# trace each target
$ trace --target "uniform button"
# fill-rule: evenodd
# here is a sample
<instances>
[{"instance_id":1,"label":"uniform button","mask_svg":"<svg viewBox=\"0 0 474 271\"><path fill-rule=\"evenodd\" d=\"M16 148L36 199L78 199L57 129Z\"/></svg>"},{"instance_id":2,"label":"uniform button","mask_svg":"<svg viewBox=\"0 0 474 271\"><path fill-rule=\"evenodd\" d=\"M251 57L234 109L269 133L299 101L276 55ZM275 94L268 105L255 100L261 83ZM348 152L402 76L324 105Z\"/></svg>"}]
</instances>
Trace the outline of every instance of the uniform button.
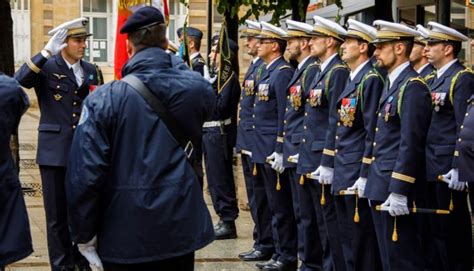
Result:
<instances>
[{"instance_id":1,"label":"uniform button","mask_svg":"<svg viewBox=\"0 0 474 271\"><path fill-rule=\"evenodd\" d=\"M241 97L240 100L243 100L243 97Z\"/></svg>"},{"instance_id":2,"label":"uniform button","mask_svg":"<svg viewBox=\"0 0 474 271\"><path fill-rule=\"evenodd\" d=\"M78 103L74 101L73 104L73 106L76 106L77 104Z\"/></svg>"},{"instance_id":3,"label":"uniform button","mask_svg":"<svg viewBox=\"0 0 474 271\"><path fill-rule=\"evenodd\" d=\"M470 115L469 114L468 111L465 115L466 116Z\"/></svg>"},{"instance_id":4,"label":"uniform button","mask_svg":"<svg viewBox=\"0 0 474 271\"><path fill-rule=\"evenodd\" d=\"M462 141L460 137L458 140L460 143Z\"/></svg>"},{"instance_id":5,"label":"uniform button","mask_svg":"<svg viewBox=\"0 0 474 271\"><path fill-rule=\"evenodd\" d=\"M377 128L376 126L375 131L378 132L379 130L378 126Z\"/></svg>"},{"instance_id":6,"label":"uniform button","mask_svg":"<svg viewBox=\"0 0 474 271\"><path fill-rule=\"evenodd\" d=\"M284 124L288 123L286 122L288 121L284 120Z\"/></svg>"},{"instance_id":7,"label":"uniform button","mask_svg":"<svg viewBox=\"0 0 474 271\"><path fill-rule=\"evenodd\" d=\"M338 140L340 138L337 136L335 136L335 139Z\"/></svg>"},{"instance_id":8,"label":"uniform button","mask_svg":"<svg viewBox=\"0 0 474 271\"><path fill-rule=\"evenodd\" d=\"M376 142L373 142L373 146L375 147L376 146Z\"/></svg>"},{"instance_id":9,"label":"uniform button","mask_svg":"<svg viewBox=\"0 0 474 271\"><path fill-rule=\"evenodd\" d=\"M254 103L253 105L255 108L256 104L256 103Z\"/></svg>"},{"instance_id":10,"label":"uniform button","mask_svg":"<svg viewBox=\"0 0 474 271\"><path fill-rule=\"evenodd\" d=\"M60 85L57 85L57 89L61 88L60 87Z\"/></svg>"},{"instance_id":11,"label":"uniform button","mask_svg":"<svg viewBox=\"0 0 474 271\"><path fill-rule=\"evenodd\" d=\"M75 92L73 93L77 95L79 93L77 91L73 91Z\"/></svg>"},{"instance_id":12,"label":"uniform button","mask_svg":"<svg viewBox=\"0 0 474 271\"><path fill-rule=\"evenodd\" d=\"M286 132L283 132L283 136L287 135L286 134Z\"/></svg>"},{"instance_id":13,"label":"uniform button","mask_svg":"<svg viewBox=\"0 0 474 271\"><path fill-rule=\"evenodd\" d=\"M72 128L75 129L76 127L76 125L73 125Z\"/></svg>"},{"instance_id":14,"label":"uniform button","mask_svg":"<svg viewBox=\"0 0 474 271\"><path fill-rule=\"evenodd\" d=\"M255 129L255 125L253 125L252 128Z\"/></svg>"},{"instance_id":15,"label":"uniform button","mask_svg":"<svg viewBox=\"0 0 474 271\"><path fill-rule=\"evenodd\" d=\"M380 113L378 113L378 115L380 118L382 114Z\"/></svg>"},{"instance_id":16,"label":"uniform button","mask_svg":"<svg viewBox=\"0 0 474 271\"><path fill-rule=\"evenodd\" d=\"M253 114L252 117L255 118L255 114Z\"/></svg>"},{"instance_id":17,"label":"uniform button","mask_svg":"<svg viewBox=\"0 0 474 271\"><path fill-rule=\"evenodd\" d=\"M302 139L302 142L305 143L307 141L304 139Z\"/></svg>"},{"instance_id":18,"label":"uniform button","mask_svg":"<svg viewBox=\"0 0 474 271\"><path fill-rule=\"evenodd\" d=\"M474 105L474 101L473 102L472 100L471 105Z\"/></svg>"},{"instance_id":19,"label":"uniform button","mask_svg":"<svg viewBox=\"0 0 474 271\"><path fill-rule=\"evenodd\" d=\"M374 157L372 157L372 161L375 161L376 158Z\"/></svg>"},{"instance_id":20,"label":"uniform button","mask_svg":"<svg viewBox=\"0 0 474 271\"><path fill-rule=\"evenodd\" d=\"M290 97L291 96L287 95L287 99L290 99Z\"/></svg>"},{"instance_id":21,"label":"uniform button","mask_svg":"<svg viewBox=\"0 0 474 271\"><path fill-rule=\"evenodd\" d=\"M304 127L305 131L307 128L306 124Z\"/></svg>"},{"instance_id":22,"label":"uniform button","mask_svg":"<svg viewBox=\"0 0 474 271\"><path fill-rule=\"evenodd\" d=\"M285 112L288 112L288 108L285 108Z\"/></svg>"},{"instance_id":23,"label":"uniform button","mask_svg":"<svg viewBox=\"0 0 474 271\"><path fill-rule=\"evenodd\" d=\"M461 124L460 129L463 129L465 127L462 125Z\"/></svg>"},{"instance_id":24,"label":"uniform button","mask_svg":"<svg viewBox=\"0 0 474 271\"><path fill-rule=\"evenodd\" d=\"M74 114L73 112L72 117L75 118L76 116L75 112Z\"/></svg>"},{"instance_id":25,"label":"uniform button","mask_svg":"<svg viewBox=\"0 0 474 271\"><path fill-rule=\"evenodd\" d=\"M337 122L337 126L340 126L340 122Z\"/></svg>"},{"instance_id":26,"label":"uniform button","mask_svg":"<svg viewBox=\"0 0 474 271\"><path fill-rule=\"evenodd\" d=\"M308 114L306 111L304 115L307 116Z\"/></svg>"},{"instance_id":27,"label":"uniform button","mask_svg":"<svg viewBox=\"0 0 474 271\"><path fill-rule=\"evenodd\" d=\"M336 148L335 151L336 155L338 152L338 150Z\"/></svg>"}]
</instances>

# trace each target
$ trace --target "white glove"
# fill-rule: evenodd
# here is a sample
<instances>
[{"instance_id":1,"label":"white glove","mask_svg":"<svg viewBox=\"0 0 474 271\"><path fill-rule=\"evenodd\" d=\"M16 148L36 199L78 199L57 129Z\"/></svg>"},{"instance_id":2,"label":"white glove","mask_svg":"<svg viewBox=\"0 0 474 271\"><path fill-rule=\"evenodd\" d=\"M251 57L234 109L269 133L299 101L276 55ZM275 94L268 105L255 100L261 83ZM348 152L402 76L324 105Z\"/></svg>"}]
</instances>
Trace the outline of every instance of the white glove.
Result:
<instances>
[{"instance_id":1,"label":"white glove","mask_svg":"<svg viewBox=\"0 0 474 271\"><path fill-rule=\"evenodd\" d=\"M320 177L316 179L318 179L320 184L329 185L331 185L333 181L334 171L334 169L329 167L321 166L319 166L316 170L310 174L314 176L318 176Z\"/></svg>"},{"instance_id":2,"label":"white glove","mask_svg":"<svg viewBox=\"0 0 474 271\"><path fill-rule=\"evenodd\" d=\"M272 168L273 169L279 173L281 173L284 171L283 162L283 156L281 153L273 152L273 153L265 159L268 161Z\"/></svg>"},{"instance_id":3,"label":"white glove","mask_svg":"<svg viewBox=\"0 0 474 271\"><path fill-rule=\"evenodd\" d=\"M296 155L292 155L288 157L288 162L294 163L297 164L299 159L299 154L294 154Z\"/></svg>"},{"instance_id":4,"label":"white glove","mask_svg":"<svg viewBox=\"0 0 474 271\"><path fill-rule=\"evenodd\" d=\"M92 270L95 271L102 271L104 270L102 264L102 263L96 251L97 243L97 238L95 235L90 241L84 244L78 244L78 249L79 251L88 261Z\"/></svg>"},{"instance_id":5,"label":"white glove","mask_svg":"<svg viewBox=\"0 0 474 271\"><path fill-rule=\"evenodd\" d=\"M61 29L53 35L53 36L44 47L44 50L48 52L51 56L56 54L60 52L60 51L68 45L64 42L67 36L67 30L65 29Z\"/></svg>"},{"instance_id":6,"label":"white glove","mask_svg":"<svg viewBox=\"0 0 474 271\"><path fill-rule=\"evenodd\" d=\"M391 193L387 199L382 205L382 207L384 207L388 208L388 210L391 216L396 216L405 215L409 214L409 211L407 203L407 197L403 195L395 193Z\"/></svg>"},{"instance_id":7,"label":"white glove","mask_svg":"<svg viewBox=\"0 0 474 271\"><path fill-rule=\"evenodd\" d=\"M452 168L447 174L443 175L443 179L448 183L448 187L453 190L459 191L463 191L464 190L466 186L466 182L460 182L459 180L459 176L458 169L456 168Z\"/></svg>"},{"instance_id":8,"label":"white glove","mask_svg":"<svg viewBox=\"0 0 474 271\"><path fill-rule=\"evenodd\" d=\"M358 197L361 198L365 198L364 194L365 188L367 182L367 178L361 177L359 177L353 185L346 190L353 191L357 190Z\"/></svg>"}]
</instances>

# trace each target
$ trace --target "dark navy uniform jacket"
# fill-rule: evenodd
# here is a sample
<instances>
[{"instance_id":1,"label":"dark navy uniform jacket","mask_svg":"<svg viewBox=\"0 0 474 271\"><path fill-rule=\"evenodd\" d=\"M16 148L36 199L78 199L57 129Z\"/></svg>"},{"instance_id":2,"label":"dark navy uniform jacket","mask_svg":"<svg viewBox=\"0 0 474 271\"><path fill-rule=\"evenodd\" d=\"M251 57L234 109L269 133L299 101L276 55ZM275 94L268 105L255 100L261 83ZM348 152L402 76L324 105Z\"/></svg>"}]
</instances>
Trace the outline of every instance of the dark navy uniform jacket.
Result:
<instances>
[{"instance_id":1,"label":"dark navy uniform jacket","mask_svg":"<svg viewBox=\"0 0 474 271\"><path fill-rule=\"evenodd\" d=\"M336 123L338 119L337 108L336 110L337 99L342 92L349 74L348 68L344 65L339 55L336 55L329 63L324 71L317 73L310 86L305 105L305 111L303 125L303 133L302 142L299 148L299 159L297 169L297 174L306 174L315 170L320 165L328 166L333 168Z\"/></svg>"},{"instance_id":2,"label":"dark navy uniform jacket","mask_svg":"<svg viewBox=\"0 0 474 271\"><path fill-rule=\"evenodd\" d=\"M288 86L286 109L285 110L284 130L283 153L283 166L286 168L297 168L295 163L288 162L288 157L298 153L303 131L303 124L305 100L311 83L319 69L319 67L316 63L316 58L310 57L306 61L301 68L296 70Z\"/></svg>"},{"instance_id":3,"label":"dark navy uniform jacket","mask_svg":"<svg viewBox=\"0 0 474 271\"><path fill-rule=\"evenodd\" d=\"M342 93L337 100L337 107L339 118L337 123L336 138L336 147L334 179L332 189L336 195L342 190L346 189L354 184L359 177L367 178L369 167L372 161L372 152L376 121L377 121L376 114L384 85L384 81L370 62L367 62L357 74L354 79L348 82Z\"/></svg>"},{"instance_id":4,"label":"dark navy uniform jacket","mask_svg":"<svg viewBox=\"0 0 474 271\"><path fill-rule=\"evenodd\" d=\"M421 72L419 74L420 77L426 81L424 82L428 82L436 76L436 71L432 64L428 64L427 66L423 68Z\"/></svg>"},{"instance_id":5,"label":"dark navy uniform jacket","mask_svg":"<svg viewBox=\"0 0 474 271\"><path fill-rule=\"evenodd\" d=\"M187 159L183 150L159 117L138 92L122 81L114 81L97 89L85 100L82 115L72 143L66 187L71 225L71 234L74 242L82 244L97 234L99 255L103 261L115 263L130 264L156 261L190 253L210 243L214 237L213 225L198 182L197 176ZM194 72L181 70L172 66L169 55L161 48L147 48L138 52L123 68L122 75L132 74L138 77L166 106L186 135L192 138L201 135L203 123L214 110L215 96L211 86L206 80Z\"/></svg>"},{"instance_id":6,"label":"dark navy uniform jacket","mask_svg":"<svg viewBox=\"0 0 474 271\"><path fill-rule=\"evenodd\" d=\"M421 183L425 181L425 173L423 169L425 156L424 149L428 127L431 116L431 102L428 88L412 67L408 65L400 74L388 90L388 83L384 88L378 109L375 139L373 145L372 162L369 172L365 193L368 199L376 201L385 201L391 192L409 196L416 191L415 182Z\"/></svg>"},{"instance_id":7,"label":"dark navy uniform jacket","mask_svg":"<svg viewBox=\"0 0 474 271\"><path fill-rule=\"evenodd\" d=\"M237 109L241 92L240 84L236 72L233 75L219 93L217 93L217 88L215 88L216 102L215 108L209 119L206 121L224 121L231 118L231 122L229 125L225 125L225 128L228 135L227 140L227 144L235 147L237 128L236 121ZM204 129L209 130L221 133L220 127L213 127ZM217 80L216 83L217 86Z\"/></svg>"},{"instance_id":8,"label":"dark navy uniform jacket","mask_svg":"<svg viewBox=\"0 0 474 271\"><path fill-rule=\"evenodd\" d=\"M81 113L82 102L89 93L91 88L98 84L97 76L98 72L94 65L81 60L84 77L82 86L78 86L73 71L69 69L65 61L60 53L47 59L39 53L29 60L16 72L15 77L24 88L34 88L36 93L41 113L40 121L38 129L38 139L37 162L40 165L51 166L66 166L71 141Z\"/></svg>"},{"instance_id":9,"label":"dark navy uniform jacket","mask_svg":"<svg viewBox=\"0 0 474 271\"><path fill-rule=\"evenodd\" d=\"M33 251L28 217L22 191L13 159L11 154L10 143L11 135L17 130L21 117L29 105L28 98L21 88L17 81L7 76L0 73L0 267L1 267L24 258L31 254Z\"/></svg>"},{"instance_id":10,"label":"dark navy uniform jacket","mask_svg":"<svg viewBox=\"0 0 474 271\"><path fill-rule=\"evenodd\" d=\"M295 70L281 56L264 71L257 85L254 109L254 143L252 153L252 159L254 163L265 163L266 157L272 154L273 152L282 153L283 135L283 126L286 103L286 94L288 84Z\"/></svg>"},{"instance_id":11,"label":"dark navy uniform jacket","mask_svg":"<svg viewBox=\"0 0 474 271\"><path fill-rule=\"evenodd\" d=\"M239 152L244 151L251 152L252 147L254 138L253 131L253 127L254 123L252 115L253 115L253 107L255 100L256 82L257 76L257 72L262 73L265 65L262 59L259 58L256 62L251 64L244 78L241 97L240 99L239 118L239 124L237 130L237 134L236 151Z\"/></svg>"},{"instance_id":12,"label":"dark navy uniform jacket","mask_svg":"<svg viewBox=\"0 0 474 271\"><path fill-rule=\"evenodd\" d=\"M428 134L426 150L427 181L437 181L438 175L446 174L451 168L457 168L456 157L458 154L456 150L461 125L462 125L468 104L468 100L474 92L474 75L470 72L459 62L455 62L442 74L440 78L433 79L430 86L433 106L432 118ZM451 92L451 84L455 77L457 77L454 87Z\"/></svg>"},{"instance_id":13,"label":"dark navy uniform jacket","mask_svg":"<svg viewBox=\"0 0 474 271\"><path fill-rule=\"evenodd\" d=\"M191 60L192 66L192 70L200 73L202 77L203 75L204 77L204 65L206 65L206 63L204 59L201 55L202 54L199 54Z\"/></svg>"},{"instance_id":14,"label":"dark navy uniform jacket","mask_svg":"<svg viewBox=\"0 0 474 271\"><path fill-rule=\"evenodd\" d=\"M458 160L459 176L459 180L465 182L474 182L474 95L472 95L469 100L469 104L463 124L460 128L461 129L459 137L462 140L459 142L458 149L459 155Z\"/></svg>"}]
</instances>

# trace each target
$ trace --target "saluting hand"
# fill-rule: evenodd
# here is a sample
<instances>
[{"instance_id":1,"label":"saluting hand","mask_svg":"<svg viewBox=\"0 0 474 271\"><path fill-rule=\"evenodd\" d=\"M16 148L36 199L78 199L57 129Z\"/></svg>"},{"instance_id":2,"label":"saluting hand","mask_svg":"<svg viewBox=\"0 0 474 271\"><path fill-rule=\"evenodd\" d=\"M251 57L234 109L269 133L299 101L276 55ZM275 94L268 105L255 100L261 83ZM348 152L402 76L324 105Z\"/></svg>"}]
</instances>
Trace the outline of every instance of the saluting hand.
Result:
<instances>
[{"instance_id":1,"label":"saluting hand","mask_svg":"<svg viewBox=\"0 0 474 271\"><path fill-rule=\"evenodd\" d=\"M50 56L54 55L58 53L64 48L68 45L65 42L67 35L67 29L61 29L53 35L53 36L48 42L44 48L45 52L46 50Z\"/></svg>"}]
</instances>

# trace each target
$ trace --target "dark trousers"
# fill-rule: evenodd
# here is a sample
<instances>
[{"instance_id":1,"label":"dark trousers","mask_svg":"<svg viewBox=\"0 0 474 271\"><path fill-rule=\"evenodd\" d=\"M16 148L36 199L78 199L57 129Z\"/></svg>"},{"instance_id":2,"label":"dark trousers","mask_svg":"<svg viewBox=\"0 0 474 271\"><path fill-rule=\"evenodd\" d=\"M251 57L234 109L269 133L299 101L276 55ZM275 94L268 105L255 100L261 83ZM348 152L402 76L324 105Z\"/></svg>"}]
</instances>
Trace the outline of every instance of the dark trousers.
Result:
<instances>
[{"instance_id":1,"label":"dark trousers","mask_svg":"<svg viewBox=\"0 0 474 271\"><path fill-rule=\"evenodd\" d=\"M299 221L298 230L298 253L299 257L302 262L300 269L302 271L332 270L332 260L328 251L326 256L329 256L329 263L327 268L323 268L323 247L320 236L320 232L318 229L318 223L316 215L317 212L314 207L311 192L311 186L308 182L314 181L305 178L303 184L300 184L300 176L294 169L287 172L290 174L290 179L292 186L294 208L298 208Z\"/></svg>"},{"instance_id":2,"label":"dark trousers","mask_svg":"<svg viewBox=\"0 0 474 271\"><path fill-rule=\"evenodd\" d=\"M234 221L238 216L238 209L233 172L232 155L232 145L228 144L224 145L224 140L219 130L214 128L204 129L203 140L203 151L205 164L206 174L209 190L214 208L221 220L228 222Z\"/></svg>"},{"instance_id":3,"label":"dark trousers","mask_svg":"<svg viewBox=\"0 0 474 271\"><path fill-rule=\"evenodd\" d=\"M382 269L377 240L371 213L367 198L357 198L354 196L335 196L335 202L337 214L337 219L342 239L342 246L346 263L347 270L366 271L378 271ZM357 222L354 221L356 204L357 199L357 205L359 221Z\"/></svg>"},{"instance_id":4,"label":"dark trousers","mask_svg":"<svg viewBox=\"0 0 474 271\"><path fill-rule=\"evenodd\" d=\"M319 184L319 182L315 180L308 180L308 184L312 186L310 190L314 206L317 213L317 219L323 222L322 228L326 231L324 232L330 252L333 266L336 271L346 270L345 265L343 252L340 238L341 238L337 222L335 205L333 196L330 194L331 189L331 185L324 185L324 191L323 190L323 185ZM325 204L321 204L321 201L323 192L324 192ZM321 237L323 248L324 249L325 240ZM326 262L323 263L326 267Z\"/></svg>"},{"instance_id":5,"label":"dark trousers","mask_svg":"<svg viewBox=\"0 0 474 271\"><path fill-rule=\"evenodd\" d=\"M103 262L104 270L107 271L194 271L194 253L190 253L183 256L176 257L158 261L146 263L138 264L119 264Z\"/></svg>"},{"instance_id":6,"label":"dark trousers","mask_svg":"<svg viewBox=\"0 0 474 271\"><path fill-rule=\"evenodd\" d=\"M383 202L371 201L371 211L378 242L383 268L386 271L404 271L408 270L413 271L420 271L424 270L424 264L423 253L421 249L419 231L418 233L417 221L414 214L400 216L396 217L396 224L398 239L395 243L392 239L395 223L395 218L385 211L378 211L374 208Z\"/></svg>"},{"instance_id":7,"label":"dark trousers","mask_svg":"<svg viewBox=\"0 0 474 271\"><path fill-rule=\"evenodd\" d=\"M277 174L268 164L257 164L257 178L261 178L264 182L269 205L272 215L272 219L273 239L275 242L276 253L278 256L277 260L284 263L293 263L297 261L297 231L294 213L292 204L291 189L287 173ZM277 190L277 184L279 180L280 188L281 189Z\"/></svg>"},{"instance_id":8,"label":"dark trousers","mask_svg":"<svg viewBox=\"0 0 474 271\"><path fill-rule=\"evenodd\" d=\"M250 156L243 154L241 156L243 171L251 215L255 224L253 232L254 244L254 248L266 254L271 254L275 251L272 233L271 223L272 219L271 212L268 205L268 200L266 195L264 181L260 178L256 178L253 174L253 164Z\"/></svg>"},{"instance_id":9,"label":"dark trousers","mask_svg":"<svg viewBox=\"0 0 474 271\"><path fill-rule=\"evenodd\" d=\"M65 180L66 168L62 167L40 166L40 171L42 182L43 196L46 218L46 222L48 249L49 257L52 270L70 269L76 266L83 268L89 268L87 260L78 252L77 245L73 245L70 237L68 220L66 194L65 187Z\"/></svg>"},{"instance_id":10,"label":"dark trousers","mask_svg":"<svg viewBox=\"0 0 474 271\"><path fill-rule=\"evenodd\" d=\"M428 185L432 192L428 200L429 208L449 210L450 203L452 195L454 209L447 215L430 215L430 227L432 246L434 249L433 254L428 256L433 263L432 270L453 270L457 271L466 270L472 270L471 255L472 240L471 239L472 234L471 219L468 207L468 196L467 192L460 192L449 189L448 185L444 183L439 183L429 182Z\"/></svg>"}]
</instances>

